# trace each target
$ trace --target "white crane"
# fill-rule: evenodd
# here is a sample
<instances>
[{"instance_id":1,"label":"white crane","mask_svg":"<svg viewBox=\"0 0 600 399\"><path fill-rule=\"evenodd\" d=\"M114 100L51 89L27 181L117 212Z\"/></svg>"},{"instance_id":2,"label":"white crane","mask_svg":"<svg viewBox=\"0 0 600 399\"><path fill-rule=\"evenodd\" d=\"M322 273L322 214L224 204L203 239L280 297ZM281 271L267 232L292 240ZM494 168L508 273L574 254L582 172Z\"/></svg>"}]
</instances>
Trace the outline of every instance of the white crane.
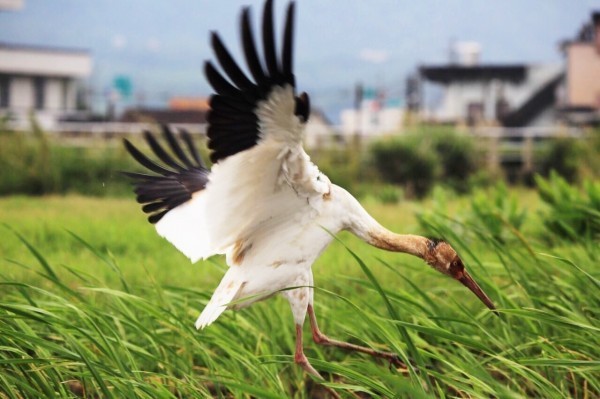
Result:
<instances>
[{"instance_id":1,"label":"white crane","mask_svg":"<svg viewBox=\"0 0 600 399\"><path fill-rule=\"evenodd\" d=\"M436 270L457 280L466 286L493 311L494 304L470 276L454 249L446 242L413 235L396 234L383 227L369 215L356 199L344 189L332 183L311 161L301 145L310 110L307 93L297 96L292 64L294 2L288 4L281 56L276 54L273 18L273 0L266 0L262 24L263 58L259 56L250 24L249 8L244 8L241 17L241 33L244 56L253 81L240 69L215 32L211 34L211 43L223 73L210 62L205 63L205 75L216 93L211 97L208 134L213 165L209 172L202 161L189 135L182 131L178 139L168 128L162 129L171 154L147 131L145 138L154 153L164 165L152 161L125 139L125 146L133 157L154 174L125 173L134 179L137 198L159 233L194 262L218 254L225 254L229 267L212 297L196 321L197 329L209 326L226 308L241 308L279 292L290 302L296 329L295 361L308 372L320 378L303 353L302 327L308 312L313 338L318 343L359 351L398 362L396 355L330 339L319 330L314 310L312 264L333 239L332 235L344 230L350 231L368 244L385 250L407 253L421 258Z\"/></svg>"}]
</instances>

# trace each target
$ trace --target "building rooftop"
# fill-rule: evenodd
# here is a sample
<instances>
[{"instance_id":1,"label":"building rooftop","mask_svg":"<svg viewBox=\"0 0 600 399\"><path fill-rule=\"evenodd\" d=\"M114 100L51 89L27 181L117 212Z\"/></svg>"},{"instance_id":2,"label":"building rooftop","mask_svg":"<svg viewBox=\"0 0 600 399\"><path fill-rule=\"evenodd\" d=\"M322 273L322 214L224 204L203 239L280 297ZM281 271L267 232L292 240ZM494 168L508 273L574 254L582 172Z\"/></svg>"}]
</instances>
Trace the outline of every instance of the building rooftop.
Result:
<instances>
[{"instance_id":1,"label":"building rooftop","mask_svg":"<svg viewBox=\"0 0 600 399\"><path fill-rule=\"evenodd\" d=\"M0 42L0 49L4 50L41 52L54 53L77 54L88 54L91 52L89 50L80 48L71 48L55 46L47 46L31 44L21 44L4 42Z\"/></svg>"},{"instance_id":2,"label":"building rooftop","mask_svg":"<svg viewBox=\"0 0 600 399\"><path fill-rule=\"evenodd\" d=\"M497 79L515 82L520 82L526 78L527 66L522 64L507 65L499 64L477 65L469 66L449 64L447 65L421 66L419 69L421 76L430 81L445 84L452 82L459 81L488 80Z\"/></svg>"},{"instance_id":3,"label":"building rooftop","mask_svg":"<svg viewBox=\"0 0 600 399\"><path fill-rule=\"evenodd\" d=\"M14 44L0 42L0 74L25 75L69 77L85 77L91 75L92 65L92 59L89 51L80 49L64 48L32 45Z\"/></svg>"},{"instance_id":4,"label":"building rooftop","mask_svg":"<svg viewBox=\"0 0 600 399\"><path fill-rule=\"evenodd\" d=\"M169 109L178 111L185 110L207 111L210 109L209 98L205 97L174 97L169 100Z\"/></svg>"}]
</instances>

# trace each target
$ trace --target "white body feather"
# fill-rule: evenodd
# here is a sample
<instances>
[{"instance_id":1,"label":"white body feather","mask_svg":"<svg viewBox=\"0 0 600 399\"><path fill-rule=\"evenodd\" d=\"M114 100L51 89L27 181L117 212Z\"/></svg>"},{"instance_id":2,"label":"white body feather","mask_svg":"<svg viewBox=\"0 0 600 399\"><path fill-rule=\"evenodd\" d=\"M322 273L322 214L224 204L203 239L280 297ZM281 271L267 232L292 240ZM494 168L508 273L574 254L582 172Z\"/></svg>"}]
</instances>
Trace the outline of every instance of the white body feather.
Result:
<instances>
[{"instance_id":1,"label":"white body feather","mask_svg":"<svg viewBox=\"0 0 600 399\"><path fill-rule=\"evenodd\" d=\"M345 191L332 185L311 161L301 146L303 126L293 113L294 99L290 86L273 90L268 101L262 102L256 112L259 117L261 137L256 146L228 158L213 166L206 189L195 195L193 199L166 214L156 226L158 233L172 243L194 262L216 254L226 254L229 269L206 307L196 322L196 328L202 328L213 322L227 307L230 302L245 297L254 297L235 306L242 307L285 288L312 281L310 266L332 239L331 235L345 227L343 207L331 205ZM296 317L304 317L303 313Z\"/></svg>"}]
</instances>

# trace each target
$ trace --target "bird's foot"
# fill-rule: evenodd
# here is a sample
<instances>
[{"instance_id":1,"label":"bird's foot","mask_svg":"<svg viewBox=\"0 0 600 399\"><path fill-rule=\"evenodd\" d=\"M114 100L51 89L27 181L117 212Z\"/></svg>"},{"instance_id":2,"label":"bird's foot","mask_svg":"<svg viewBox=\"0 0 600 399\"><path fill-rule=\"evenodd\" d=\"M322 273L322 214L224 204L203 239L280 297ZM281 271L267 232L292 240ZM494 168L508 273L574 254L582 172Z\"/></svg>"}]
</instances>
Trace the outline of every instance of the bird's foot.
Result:
<instances>
[{"instance_id":1,"label":"bird's foot","mask_svg":"<svg viewBox=\"0 0 600 399\"><path fill-rule=\"evenodd\" d=\"M296 353L294 359L295 363L299 365L306 372L316 377L321 380L323 380L324 379L320 373L312 366L304 354L305 353Z\"/></svg>"},{"instance_id":2,"label":"bird's foot","mask_svg":"<svg viewBox=\"0 0 600 399\"><path fill-rule=\"evenodd\" d=\"M305 353L296 353L294 359L295 363L299 365L305 372L316 377L320 380L325 380L322 376L310 363L304 354ZM336 391L329 387L322 385L323 389L327 391L332 398L337 399L342 399Z\"/></svg>"},{"instance_id":3,"label":"bird's foot","mask_svg":"<svg viewBox=\"0 0 600 399\"><path fill-rule=\"evenodd\" d=\"M398 354L390 353L388 358L389 362L389 367L390 371L393 368L401 372L407 372L408 368L406 364L402 361Z\"/></svg>"}]
</instances>

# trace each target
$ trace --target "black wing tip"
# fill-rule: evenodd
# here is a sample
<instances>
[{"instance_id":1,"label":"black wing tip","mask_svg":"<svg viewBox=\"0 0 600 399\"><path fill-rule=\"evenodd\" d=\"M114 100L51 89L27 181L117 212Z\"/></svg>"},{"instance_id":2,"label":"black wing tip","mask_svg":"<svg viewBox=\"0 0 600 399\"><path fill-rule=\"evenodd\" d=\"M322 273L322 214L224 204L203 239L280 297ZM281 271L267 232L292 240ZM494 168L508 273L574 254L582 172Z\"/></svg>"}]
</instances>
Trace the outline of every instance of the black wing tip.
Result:
<instances>
[{"instance_id":1,"label":"black wing tip","mask_svg":"<svg viewBox=\"0 0 600 399\"><path fill-rule=\"evenodd\" d=\"M207 79L215 92L210 101L213 112L217 112L218 123L212 124L209 117L210 126L208 132L210 155L210 161L214 163L254 146L257 142L259 134L256 122L239 117L243 114L253 114L259 102L268 98L275 87L290 85L295 93L295 77L293 73L293 57L294 25L296 6L296 1L287 1L281 46L277 46L274 12L274 0L265 0L262 12L262 21L257 30L252 29L251 20L251 7L247 6L241 7L240 20L240 28L243 56L247 69L245 73L239 69L238 65L228 52L217 31L210 31L210 44L216 56L214 60L205 60L204 71ZM307 122L310 112L310 105L307 94L297 97L294 113L303 122ZM233 124L243 129L236 135L231 134ZM262 43L262 54L258 54L257 48ZM235 118L228 116L239 111ZM255 41L254 31L258 35Z\"/></svg>"},{"instance_id":2,"label":"black wing tip","mask_svg":"<svg viewBox=\"0 0 600 399\"><path fill-rule=\"evenodd\" d=\"M134 180L140 178L140 174L136 172L133 172L120 170L116 172L119 173L121 175Z\"/></svg>"},{"instance_id":3,"label":"black wing tip","mask_svg":"<svg viewBox=\"0 0 600 399\"><path fill-rule=\"evenodd\" d=\"M287 6L286 15L286 21L293 23L294 22L296 5L295 1L290 1Z\"/></svg>"},{"instance_id":4,"label":"black wing tip","mask_svg":"<svg viewBox=\"0 0 600 399\"><path fill-rule=\"evenodd\" d=\"M227 77L234 81L235 86L225 79L223 75L209 59L204 62L204 72L214 90L220 94L237 94L248 95L247 90L253 91L257 90L260 98L252 100L262 100L270 90L263 90L263 78L271 81L266 85L271 86L289 84L295 87L295 81L292 69L293 33L293 23L295 12L295 1L288 2L285 24L284 39L281 59L278 60L276 49L275 24L273 15L274 7L274 0L267 0L264 4L262 19L263 60L268 76L264 76L259 60L249 60L248 49L244 47L246 63L250 64L251 74L255 82L251 82L243 73L237 73L239 68L229 53L217 30L209 30L210 43L221 67L225 68ZM251 6L243 6L241 14L241 23L242 41L245 46L253 47L255 53L255 45L248 43L252 34L250 26ZM248 38L244 33L248 29Z\"/></svg>"},{"instance_id":5,"label":"black wing tip","mask_svg":"<svg viewBox=\"0 0 600 399\"><path fill-rule=\"evenodd\" d=\"M125 138L123 138L123 143L127 151L133 156L132 151L136 151L137 149L130 141L129 139Z\"/></svg>"},{"instance_id":6,"label":"black wing tip","mask_svg":"<svg viewBox=\"0 0 600 399\"><path fill-rule=\"evenodd\" d=\"M221 39L217 31L213 30L214 31L210 31L210 37L211 45L213 48L214 49L217 44L223 45L221 44L223 44Z\"/></svg>"},{"instance_id":7,"label":"black wing tip","mask_svg":"<svg viewBox=\"0 0 600 399\"><path fill-rule=\"evenodd\" d=\"M155 224L161 220L169 211L170 210L166 210L150 215L147 219L151 224Z\"/></svg>"},{"instance_id":8,"label":"black wing tip","mask_svg":"<svg viewBox=\"0 0 600 399\"><path fill-rule=\"evenodd\" d=\"M166 123L162 122L164 123L160 123L159 125L161 129L161 131L166 132L164 131L169 131L170 133L171 129L170 126Z\"/></svg>"},{"instance_id":9,"label":"black wing tip","mask_svg":"<svg viewBox=\"0 0 600 399\"><path fill-rule=\"evenodd\" d=\"M293 34L294 26L294 9L295 11L294 3L288 3L287 13L285 21L284 33L281 60L281 72L284 82L289 84L295 87L295 79L293 73L293 50L294 32Z\"/></svg>"},{"instance_id":10,"label":"black wing tip","mask_svg":"<svg viewBox=\"0 0 600 399\"><path fill-rule=\"evenodd\" d=\"M171 140L175 140L176 141L177 139L173 131L168 125L164 124L160 124L160 133L162 134L164 141L165 139L169 145Z\"/></svg>"},{"instance_id":11,"label":"black wing tip","mask_svg":"<svg viewBox=\"0 0 600 399\"><path fill-rule=\"evenodd\" d=\"M263 9L262 32L262 36L264 56L266 63L267 69L272 78L274 78L277 82L278 69L276 52L275 47L276 46L274 32L275 30L273 16L273 0L267 0Z\"/></svg>"},{"instance_id":12,"label":"black wing tip","mask_svg":"<svg viewBox=\"0 0 600 399\"><path fill-rule=\"evenodd\" d=\"M240 15L240 24L241 32L243 32L246 28L250 29L251 25L251 15L252 11L250 6L243 6Z\"/></svg>"},{"instance_id":13,"label":"black wing tip","mask_svg":"<svg viewBox=\"0 0 600 399\"><path fill-rule=\"evenodd\" d=\"M211 60L206 59L205 61L204 59L204 70L205 74L208 74L208 70L211 69L215 69L213 64L212 64Z\"/></svg>"},{"instance_id":14,"label":"black wing tip","mask_svg":"<svg viewBox=\"0 0 600 399\"><path fill-rule=\"evenodd\" d=\"M136 194L136 201L142 205L142 211L149 215L147 219L152 224L156 224L171 210L192 198L193 193L204 189L208 181L209 172L204 166L188 132L183 130L178 130L180 138L187 146L195 163L191 161L182 149L178 142L178 138L167 124L160 124L165 139L178 160L184 163L188 168L181 167L171 156L166 153L153 133L145 130L143 134L155 155L163 162L177 170L169 170L151 160L132 144L127 138L123 138L124 146L131 156L149 171L156 174L149 174L125 171L119 171L120 174L133 180L134 190Z\"/></svg>"},{"instance_id":15,"label":"black wing tip","mask_svg":"<svg viewBox=\"0 0 600 399\"><path fill-rule=\"evenodd\" d=\"M146 203L146 204L142 206L142 211L145 213L153 213L155 212L163 209L165 205L162 201L156 201L158 202L154 202Z\"/></svg>"},{"instance_id":16,"label":"black wing tip","mask_svg":"<svg viewBox=\"0 0 600 399\"><path fill-rule=\"evenodd\" d=\"M134 172L125 171L121 170L118 170L117 173L121 176L125 177L129 182L132 186L134 186L140 181L140 177Z\"/></svg>"}]
</instances>

